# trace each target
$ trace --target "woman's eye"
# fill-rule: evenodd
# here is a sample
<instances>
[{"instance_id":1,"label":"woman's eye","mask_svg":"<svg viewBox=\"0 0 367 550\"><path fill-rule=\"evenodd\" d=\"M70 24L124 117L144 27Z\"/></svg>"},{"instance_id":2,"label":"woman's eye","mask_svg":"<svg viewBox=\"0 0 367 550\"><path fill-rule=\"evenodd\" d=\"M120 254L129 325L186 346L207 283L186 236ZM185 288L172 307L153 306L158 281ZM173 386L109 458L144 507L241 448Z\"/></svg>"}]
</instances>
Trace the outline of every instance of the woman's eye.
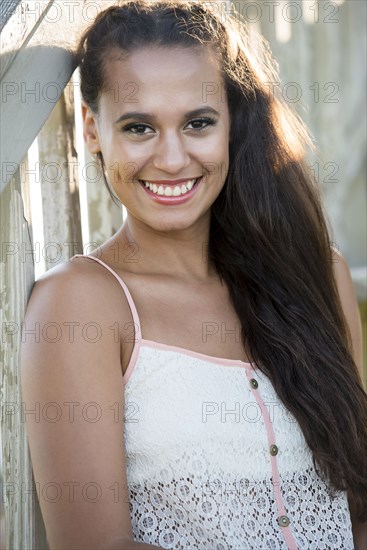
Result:
<instances>
[{"instance_id":1,"label":"woman's eye","mask_svg":"<svg viewBox=\"0 0 367 550\"><path fill-rule=\"evenodd\" d=\"M199 127L195 127L192 129L200 131L204 129L209 126L215 125L216 124L216 120L211 118L202 118L198 119L195 119L188 124L195 125L199 124Z\"/></svg>"},{"instance_id":2,"label":"woman's eye","mask_svg":"<svg viewBox=\"0 0 367 550\"><path fill-rule=\"evenodd\" d=\"M133 135L143 136L148 134L152 132L145 132L146 128L147 129L153 130L148 126L144 124L141 123L137 124L132 124L125 126L122 130L123 132L130 133ZM211 118L199 118L201 119L196 119L189 122L188 124L193 126L193 130L197 131L201 131L208 127L216 124L216 120Z\"/></svg>"},{"instance_id":3,"label":"woman's eye","mask_svg":"<svg viewBox=\"0 0 367 550\"><path fill-rule=\"evenodd\" d=\"M128 132L134 135L146 135L146 132L145 134L144 129L148 128L149 129L150 127L144 124L132 124L123 128L124 133L125 132ZM139 130L143 130L143 131L139 131Z\"/></svg>"}]
</instances>

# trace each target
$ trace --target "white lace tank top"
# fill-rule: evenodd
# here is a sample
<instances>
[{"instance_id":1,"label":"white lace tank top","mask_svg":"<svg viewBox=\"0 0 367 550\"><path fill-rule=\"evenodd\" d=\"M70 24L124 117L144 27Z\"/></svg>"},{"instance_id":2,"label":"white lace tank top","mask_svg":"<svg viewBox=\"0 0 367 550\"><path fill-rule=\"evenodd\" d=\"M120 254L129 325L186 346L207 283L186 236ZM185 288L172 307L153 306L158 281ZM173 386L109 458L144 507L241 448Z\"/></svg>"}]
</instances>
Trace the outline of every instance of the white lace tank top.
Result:
<instances>
[{"instance_id":1,"label":"white lace tank top","mask_svg":"<svg viewBox=\"0 0 367 550\"><path fill-rule=\"evenodd\" d=\"M125 413L124 434L131 517L134 540L170 549L185 550L270 550L300 549L304 550L341 549L350 550L354 548L348 502L346 492L339 492L332 496L329 488L318 476L312 464L312 455L297 422L278 398L268 378L250 363L214 357L141 338L139 317L131 295L126 285L116 273L99 259L90 256L111 272L119 282L126 295L135 324L136 342L124 379L125 387Z\"/></svg>"}]
</instances>

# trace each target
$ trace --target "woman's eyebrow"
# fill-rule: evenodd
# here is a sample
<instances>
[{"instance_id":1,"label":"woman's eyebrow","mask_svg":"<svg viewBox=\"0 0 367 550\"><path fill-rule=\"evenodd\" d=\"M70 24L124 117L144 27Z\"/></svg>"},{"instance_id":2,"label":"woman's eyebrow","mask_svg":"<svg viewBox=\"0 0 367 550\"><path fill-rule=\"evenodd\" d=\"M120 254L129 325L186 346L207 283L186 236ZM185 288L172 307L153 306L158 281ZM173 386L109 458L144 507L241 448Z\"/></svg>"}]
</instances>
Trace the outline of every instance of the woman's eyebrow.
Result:
<instances>
[{"instance_id":1,"label":"woman's eyebrow","mask_svg":"<svg viewBox=\"0 0 367 550\"><path fill-rule=\"evenodd\" d=\"M123 121L128 119L145 120L156 121L156 116L150 113L139 112L137 111L131 111L133 112L128 112L120 116L115 122L115 125ZM185 113L183 118L189 118L202 115L209 114L215 115L219 117L220 113L213 108L208 106L202 107Z\"/></svg>"}]
</instances>

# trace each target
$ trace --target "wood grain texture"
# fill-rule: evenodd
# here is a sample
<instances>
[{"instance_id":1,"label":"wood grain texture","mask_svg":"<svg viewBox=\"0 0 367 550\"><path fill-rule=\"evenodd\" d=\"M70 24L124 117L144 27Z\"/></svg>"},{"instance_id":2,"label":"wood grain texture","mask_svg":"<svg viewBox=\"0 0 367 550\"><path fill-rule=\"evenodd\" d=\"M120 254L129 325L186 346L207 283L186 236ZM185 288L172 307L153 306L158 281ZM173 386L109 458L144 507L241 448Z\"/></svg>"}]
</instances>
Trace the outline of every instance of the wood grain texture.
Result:
<instances>
[{"instance_id":1,"label":"wood grain texture","mask_svg":"<svg viewBox=\"0 0 367 550\"><path fill-rule=\"evenodd\" d=\"M20 50L25 48L30 39L37 31L37 29L46 15L54 0L45 0L41 2L37 0L33 0L25 2L23 0L13 3L13 8L11 16L7 18L6 24L2 28L0 36L0 49L1 55L0 76L0 80L3 79L7 71L15 59Z\"/></svg>"},{"instance_id":2,"label":"wood grain texture","mask_svg":"<svg viewBox=\"0 0 367 550\"><path fill-rule=\"evenodd\" d=\"M22 401L20 389L20 367L19 356L22 334L22 322L28 297L34 282L33 275L34 271L32 255L26 252L32 249L28 224L25 220L21 192L23 174L19 169L1 198L1 238L3 245L0 267L1 281L1 323L2 331L1 364L2 441L2 474L4 486L3 498L5 521L5 549L22 549L35 548L34 542L37 538L39 549L47 548L43 524L39 519L39 507L35 493L24 419L22 412ZM36 337L29 334L27 337Z\"/></svg>"},{"instance_id":3,"label":"wood grain texture","mask_svg":"<svg viewBox=\"0 0 367 550\"><path fill-rule=\"evenodd\" d=\"M0 5L0 33L7 22L16 10L21 0L2 0L2 2Z\"/></svg>"},{"instance_id":4,"label":"wood grain texture","mask_svg":"<svg viewBox=\"0 0 367 550\"><path fill-rule=\"evenodd\" d=\"M19 8L3 29L1 36L5 37L1 52L0 64L4 69L0 83L1 105L1 120L0 147L2 159L1 189L7 185L36 136L41 129L54 106L60 97L75 68L72 55L77 41L84 28L90 24L94 15L112 3L108 0L101 2L82 0L72 9L70 3L59 0L53 0L49 2L35 2L34 13L24 16L18 15L23 9L28 13L26 9L30 2L22 2ZM15 31L8 30L14 25ZM40 17L34 21L40 11Z\"/></svg>"}]
</instances>

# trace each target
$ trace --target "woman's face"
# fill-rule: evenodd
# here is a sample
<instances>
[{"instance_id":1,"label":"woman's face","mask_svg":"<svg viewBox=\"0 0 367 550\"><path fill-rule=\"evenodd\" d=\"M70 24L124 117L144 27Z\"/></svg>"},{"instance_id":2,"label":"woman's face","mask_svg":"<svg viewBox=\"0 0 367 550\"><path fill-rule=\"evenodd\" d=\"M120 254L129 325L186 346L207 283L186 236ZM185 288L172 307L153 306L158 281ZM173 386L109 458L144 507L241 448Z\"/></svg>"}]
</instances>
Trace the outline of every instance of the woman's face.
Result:
<instances>
[{"instance_id":1,"label":"woman's face","mask_svg":"<svg viewBox=\"0 0 367 550\"><path fill-rule=\"evenodd\" d=\"M209 49L161 48L140 48L123 58L119 50L111 51L106 64L106 76L109 88L100 98L98 116L83 105L83 112L85 127L84 134L89 150L93 153L102 152L110 184L128 211L128 215L157 231L183 230L209 219L211 206L222 189L228 171L230 119L227 101L218 63Z\"/></svg>"}]
</instances>

